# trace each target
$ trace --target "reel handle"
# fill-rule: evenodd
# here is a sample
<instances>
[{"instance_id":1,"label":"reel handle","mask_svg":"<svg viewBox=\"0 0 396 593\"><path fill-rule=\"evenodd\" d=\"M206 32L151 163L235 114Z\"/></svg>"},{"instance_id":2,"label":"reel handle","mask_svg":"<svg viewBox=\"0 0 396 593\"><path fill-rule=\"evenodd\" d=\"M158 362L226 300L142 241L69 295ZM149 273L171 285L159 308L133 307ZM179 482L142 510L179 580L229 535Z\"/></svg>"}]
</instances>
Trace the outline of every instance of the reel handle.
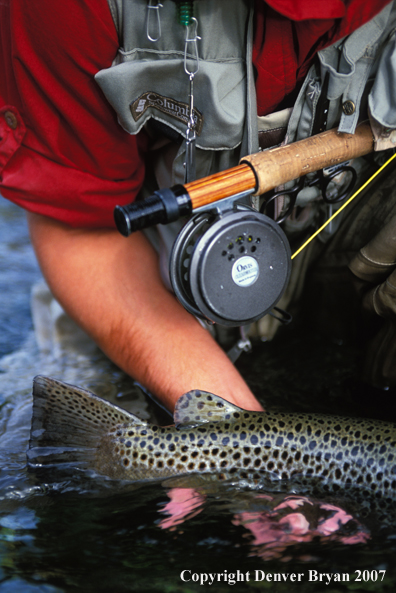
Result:
<instances>
[{"instance_id":1,"label":"reel handle","mask_svg":"<svg viewBox=\"0 0 396 593\"><path fill-rule=\"evenodd\" d=\"M133 232L140 230L159 224L166 224L177 220L182 216L191 214L191 200L183 185L178 185L173 187L155 191L154 194L147 199L122 206L116 206L114 213L114 219L118 230L123 236L127 237Z\"/></svg>"}]
</instances>

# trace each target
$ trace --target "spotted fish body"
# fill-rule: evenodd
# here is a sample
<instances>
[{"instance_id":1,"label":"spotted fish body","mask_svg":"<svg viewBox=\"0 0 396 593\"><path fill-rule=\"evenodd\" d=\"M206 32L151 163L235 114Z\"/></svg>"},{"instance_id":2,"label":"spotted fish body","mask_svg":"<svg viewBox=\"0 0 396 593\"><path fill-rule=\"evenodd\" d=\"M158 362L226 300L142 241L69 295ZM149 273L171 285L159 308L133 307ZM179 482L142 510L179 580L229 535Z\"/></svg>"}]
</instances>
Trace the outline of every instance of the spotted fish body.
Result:
<instances>
[{"instance_id":1,"label":"spotted fish body","mask_svg":"<svg viewBox=\"0 0 396 593\"><path fill-rule=\"evenodd\" d=\"M390 499L396 499L396 426L385 422L310 414L250 412L237 407L217 396L205 392L191 391L178 400L175 411L175 425L163 427L150 424L87 391L44 377L35 377L33 390L34 400L32 425L28 459L31 466L65 463L94 470L99 474L115 479L132 481L163 478L195 472L216 474L219 479L230 478L259 480L264 476L288 480L298 477L307 480L314 478L324 484L331 484L332 491L351 485Z\"/></svg>"}]
</instances>

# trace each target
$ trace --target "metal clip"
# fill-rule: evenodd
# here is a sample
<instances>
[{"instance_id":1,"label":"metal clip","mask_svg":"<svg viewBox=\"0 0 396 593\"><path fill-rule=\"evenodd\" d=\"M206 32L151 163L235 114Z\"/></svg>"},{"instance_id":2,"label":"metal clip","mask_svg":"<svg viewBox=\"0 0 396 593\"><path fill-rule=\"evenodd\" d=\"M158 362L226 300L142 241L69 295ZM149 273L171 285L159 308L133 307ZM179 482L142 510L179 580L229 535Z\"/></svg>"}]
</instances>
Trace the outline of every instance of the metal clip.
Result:
<instances>
[{"instance_id":1,"label":"metal clip","mask_svg":"<svg viewBox=\"0 0 396 593\"><path fill-rule=\"evenodd\" d=\"M197 41L202 38L197 35L198 22L196 18L192 16L190 23L186 27L186 33L184 57L184 69L190 80L189 107L189 116L186 134L186 150L185 173L185 184L196 179L196 166L195 159L196 137L194 113L194 88L193 84L194 78L199 69L199 58ZM193 55L195 65L192 70L189 70L187 62L187 55ZM189 48L189 44L192 44L192 51L188 52Z\"/></svg>"},{"instance_id":2,"label":"metal clip","mask_svg":"<svg viewBox=\"0 0 396 593\"><path fill-rule=\"evenodd\" d=\"M188 76L194 76L198 72L199 68L199 59L198 46L197 41L202 39L197 33L198 27L198 22L196 18L192 16L190 24L186 26L186 34L184 56L184 69ZM195 69L189 71L187 64L187 54L190 54L196 65ZM189 52L189 44L192 44L192 50L193 51Z\"/></svg>"},{"instance_id":3,"label":"metal clip","mask_svg":"<svg viewBox=\"0 0 396 593\"><path fill-rule=\"evenodd\" d=\"M160 18L159 9L164 6L157 0L148 0L147 11L147 25L146 32L148 40L152 42L155 42L159 40L161 36L161 23ZM155 35L157 36L152 37L150 33L152 19L151 14L152 16L152 10L156 10L156 18L153 29L155 30Z\"/></svg>"}]
</instances>

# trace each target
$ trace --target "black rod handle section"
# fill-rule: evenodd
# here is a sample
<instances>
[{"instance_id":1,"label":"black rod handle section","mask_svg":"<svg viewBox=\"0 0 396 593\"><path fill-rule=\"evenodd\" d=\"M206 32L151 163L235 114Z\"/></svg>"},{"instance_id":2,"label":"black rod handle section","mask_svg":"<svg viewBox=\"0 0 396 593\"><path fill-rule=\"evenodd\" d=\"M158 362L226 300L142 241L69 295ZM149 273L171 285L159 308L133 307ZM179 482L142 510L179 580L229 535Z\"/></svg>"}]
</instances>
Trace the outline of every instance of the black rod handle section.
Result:
<instances>
[{"instance_id":1,"label":"black rod handle section","mask_svg":"<svg viewBox=\"0 0 396 593\"><path fill-rule=\"evenodd\" d=\"M133 232L147 228L159 224L166 224L177 220L182 216L191 214L192 208L190 196L185 188L181 184L167 189L157 190L154 194L145 200L136 202L123 206L116 206L114 213L114 218L118 231L123 235L127 237Z\"/></svg>"}]
</instances>

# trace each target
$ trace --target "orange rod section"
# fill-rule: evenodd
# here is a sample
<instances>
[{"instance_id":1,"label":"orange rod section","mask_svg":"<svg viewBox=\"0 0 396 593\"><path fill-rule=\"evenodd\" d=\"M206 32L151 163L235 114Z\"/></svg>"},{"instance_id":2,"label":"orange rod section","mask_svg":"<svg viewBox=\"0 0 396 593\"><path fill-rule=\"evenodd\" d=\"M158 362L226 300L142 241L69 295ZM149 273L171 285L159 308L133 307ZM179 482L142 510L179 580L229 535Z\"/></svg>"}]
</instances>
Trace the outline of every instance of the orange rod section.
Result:
<instances>
[{"instance_id":1,"label":"orange rod section","mask_svg":"<svg viewBox=\"0 0 396 593\"><path fill-rule=\"evenodd\" d=\"M250 190L256 194L262 194L280 185L298 178L311 172L361 156L373 151L373 137L369 123L365 122L359 125L354 134L339 133L334 129L300 141L244 157L241 164L235 167L184 185L190 197L193 209L206 205L242 192Z\"/></svg>"},{"instance_id":2,"label":"orange rod section","mask_svg":"<svg viewBox=\"0 0 396 593\"><path fill-rule=\"evenodd\" d=\"M255 189L257 184L255 174L252 168L248 164L243 164L238 166L216 174L185 184L185 187L191 199L192 208L195 209L241 192Z\"/></svg>"}]
</instances>

